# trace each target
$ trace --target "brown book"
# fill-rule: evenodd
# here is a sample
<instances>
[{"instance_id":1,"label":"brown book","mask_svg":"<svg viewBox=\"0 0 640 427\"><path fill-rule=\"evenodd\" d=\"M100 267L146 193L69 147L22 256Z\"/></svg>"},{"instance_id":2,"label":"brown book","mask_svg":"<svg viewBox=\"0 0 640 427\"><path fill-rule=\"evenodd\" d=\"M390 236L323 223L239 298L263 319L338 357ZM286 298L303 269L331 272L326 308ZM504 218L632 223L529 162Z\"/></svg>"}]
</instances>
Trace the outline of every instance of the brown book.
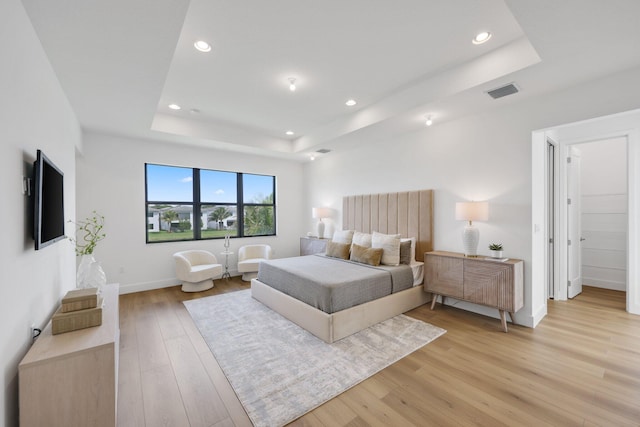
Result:
<instances>
[{"instance_id":1,"label":"brown book","mask_svg":"<svg viewBox=\"0 0 640 427\"><path fill-rule=\"evenodd\" d=\"M62 298L61 312L65 313L85 309L94 308L98 306L97 302L98 298L97 294L98 290L97 288L87 288L83 289L78 289L70 291Z\"/></svg>"},{"instance_id":2,"label":"brown book","mask_svg":"<svg viewBox=\"0 0 640 427\"><path fill-rule=\"evenodd\" d=\"M97 307L69 312L62 312L62 307L60 307L52 317L52 334L54 335L62 333L101 325L102 321L102 297L99 297Z\"/></svg>"}]
</instances>

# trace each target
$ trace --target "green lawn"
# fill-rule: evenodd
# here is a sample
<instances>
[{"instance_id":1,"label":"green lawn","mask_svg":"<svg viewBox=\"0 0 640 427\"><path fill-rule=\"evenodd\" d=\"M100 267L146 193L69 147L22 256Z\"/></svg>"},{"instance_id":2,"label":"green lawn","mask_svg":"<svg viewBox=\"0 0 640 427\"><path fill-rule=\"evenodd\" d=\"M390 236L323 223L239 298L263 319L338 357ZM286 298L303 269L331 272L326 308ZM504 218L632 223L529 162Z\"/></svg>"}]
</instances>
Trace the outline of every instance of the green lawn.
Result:
<instances>
[{"instance_id":1,"label":"green lawn","mask_svg":"<svg viewBox=\"0 0 640 427\"><path fill-rule=\"evenodd\" d=\"M183 240L193 240L193 232L194 231L190 230L182 232L170 232L166 231L152 232L148 232L148 241L151 242L170 241ZM220 237L224 237L228 232L232 232L232 237L235 236L235 230L222 230L208 229L201 231L201 235L203 239Z\"/></svg>"}]
</instances>

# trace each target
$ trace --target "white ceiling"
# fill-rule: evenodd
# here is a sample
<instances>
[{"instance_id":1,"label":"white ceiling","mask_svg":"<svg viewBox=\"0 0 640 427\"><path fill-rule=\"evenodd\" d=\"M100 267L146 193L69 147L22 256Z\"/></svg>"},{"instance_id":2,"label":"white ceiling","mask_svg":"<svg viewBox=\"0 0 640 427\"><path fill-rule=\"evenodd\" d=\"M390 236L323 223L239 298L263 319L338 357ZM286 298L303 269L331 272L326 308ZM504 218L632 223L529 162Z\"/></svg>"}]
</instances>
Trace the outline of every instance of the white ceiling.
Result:
<instances>
[{"instance_id":1,"label":"white ceiling","mask_svg":"<svg viewBox=\"0 0 640 427\"><path fill-rule=\"evenodd\" d=\"M237 0L121 0L99 1L75 0L22 0L53 67L84 129L94 131L298 159L320 148L339 150L343 145L363 143L368 139L421 128L427 115L433 116L434 124L588 81L607 74L640 65L640 0L399 0L392 2L381 0ZM494 101L484 92L512 81L522 90L518 94ZM473 45L470 38L483 29L494 35L485 45ZM196 51L192 44L201 38L214 46L209 54ZM298 89L290 93L287 78L295 76ZM343 104L351 97L359 102L354 108ZM179 112L168 109L171 102L183 106ZM295 136L285 136L285 130L294 130Z\"/></svg>"}]
</instances>

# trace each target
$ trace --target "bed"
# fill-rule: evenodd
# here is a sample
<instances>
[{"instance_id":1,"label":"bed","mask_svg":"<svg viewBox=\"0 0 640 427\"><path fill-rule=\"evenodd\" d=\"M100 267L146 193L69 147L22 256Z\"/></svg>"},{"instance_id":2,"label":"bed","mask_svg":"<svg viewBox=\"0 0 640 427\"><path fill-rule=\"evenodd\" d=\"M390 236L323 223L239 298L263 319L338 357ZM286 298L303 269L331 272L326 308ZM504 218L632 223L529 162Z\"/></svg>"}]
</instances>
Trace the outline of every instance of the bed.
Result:
<instances>
[{"instance_id":1,"label":"bed","mask_svg":"<svg viewBox=\"0 0 640 427\"><path fill-rule=\"evenodd\" d=\"M404 238L415 237L415 260L409 265L398 269L382 267L383 273L370 271L375 269L360 265L361 273L346 268L345 264L358 264L324 256L314 255L269 261L268 265L261 267L257 278L252 280L251 291L254 298L326 342L331 343L380 322L424 304L431 299L431 295L424 292L422 281L422 265L424 252L432 250L433 216L433 190L353 196L343 197L343 229L372 233L399 234ZM334 271L331 277L336 280L327 286L332 289L342 289L342 293L348 296L349 303L338 298L334 298L321 291L309 297L302 296L315 277L320 276L322 271ZM347 284L363 279L366 291L351 291L350 287L339 281L345 277ZM380 274L391 276L390 283L374 284ZM273 273L274 268L288 270L288 276L279 276ZM393 275L403 278L403 284L394 282ZM374 293L373 298L369 295L361 299L360 293ZM307 266L306 262L312 262L313 267Z\"/></svg>"}]
</instances>

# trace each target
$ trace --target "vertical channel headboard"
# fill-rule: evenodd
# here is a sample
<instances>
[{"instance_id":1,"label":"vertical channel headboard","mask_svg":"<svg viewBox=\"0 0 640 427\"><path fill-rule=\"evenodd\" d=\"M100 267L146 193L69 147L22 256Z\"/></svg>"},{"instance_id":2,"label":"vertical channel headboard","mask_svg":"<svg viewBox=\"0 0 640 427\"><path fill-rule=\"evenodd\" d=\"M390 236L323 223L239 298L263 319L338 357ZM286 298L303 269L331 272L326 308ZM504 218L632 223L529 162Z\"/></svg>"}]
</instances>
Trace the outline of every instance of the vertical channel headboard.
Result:
<instances>
[{"instance_id":1,"label":"vertical channel headboard","mask_svg":"<svg viewBox=\"0 0 640 427\"><path fill-rule=\"evenodd\" d=\"M424 252L433 250L433 190L421 190L417 191L367 195L343 196L343 216L342 225L343 229L351 229L368 233L375 231L386 234L399 234L403 237L416 237L416 260L423 261Z\"/></svg>"}]
</instances>

